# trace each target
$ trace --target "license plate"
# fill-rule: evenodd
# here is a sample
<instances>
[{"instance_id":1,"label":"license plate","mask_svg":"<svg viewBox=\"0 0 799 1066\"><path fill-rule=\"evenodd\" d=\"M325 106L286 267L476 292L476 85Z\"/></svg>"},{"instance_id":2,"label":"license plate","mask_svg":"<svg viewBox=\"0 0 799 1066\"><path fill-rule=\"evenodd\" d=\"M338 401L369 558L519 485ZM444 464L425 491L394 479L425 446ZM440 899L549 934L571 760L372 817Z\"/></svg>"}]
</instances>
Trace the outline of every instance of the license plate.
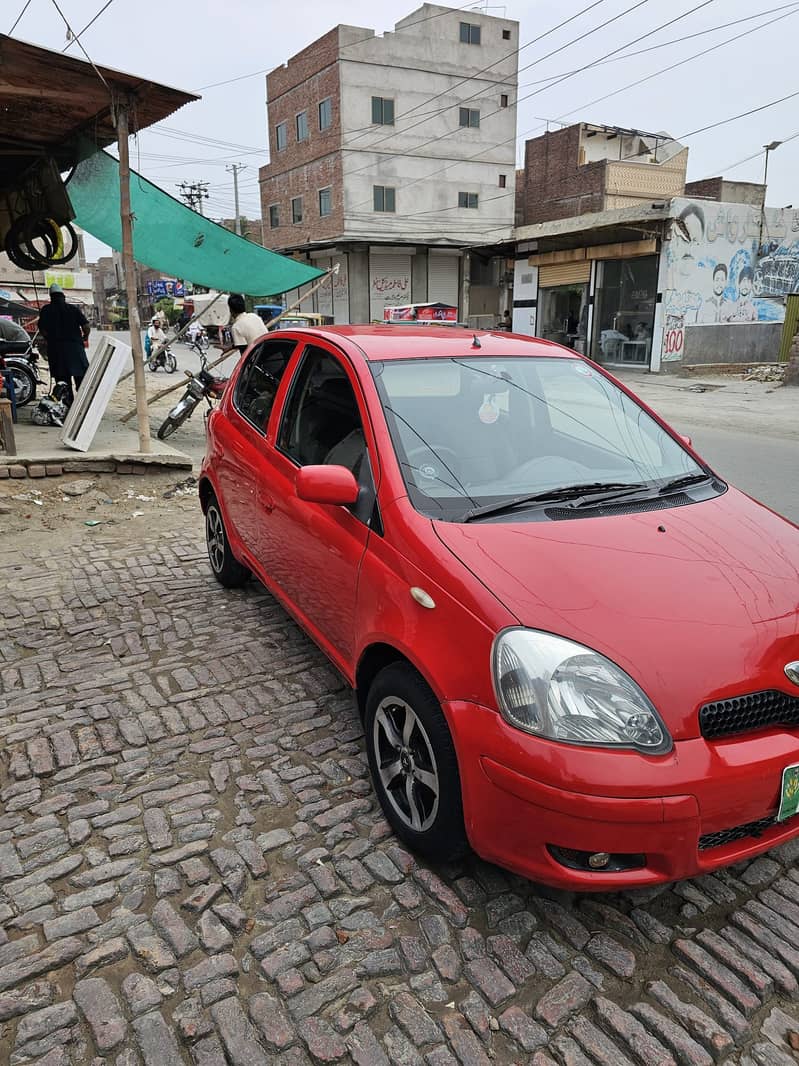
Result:
<instances>
[{"instance_id":1,"label":"license plate","mask_svg":"<svg viewBox=\"0 0 799 1066\"><path fill-rule=\"evenodd\" d=\"M793 764L784 768L782 776L780 802L776 820L781 823L799 812L799 764Z\"/></svg>"}]
</instances>

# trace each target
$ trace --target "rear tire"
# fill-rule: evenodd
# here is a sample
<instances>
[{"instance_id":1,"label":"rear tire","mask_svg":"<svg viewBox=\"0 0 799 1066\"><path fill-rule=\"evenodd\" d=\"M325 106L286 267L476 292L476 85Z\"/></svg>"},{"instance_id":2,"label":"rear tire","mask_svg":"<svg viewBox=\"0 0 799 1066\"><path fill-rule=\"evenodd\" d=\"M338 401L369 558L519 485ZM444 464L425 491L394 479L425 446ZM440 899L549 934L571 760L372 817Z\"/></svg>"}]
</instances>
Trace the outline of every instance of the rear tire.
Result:
<instances>
[{"instance_id":1,"label":"rear tire","mask_svg":"<svg viewBox=\"0 0 799 1066\"><path fill-rule=\"evenodd\" d=\"M152 372L157 372L157 363L151 358L148 363L148 369Z\"/></svg>"},{"instance_id":2,"label":"rear tire","mask_svg":"<svg viewBox=\"0 0 799 1066\"><path fill-rule=\"evenodd\" d=\"M10 373L14 383L15 401L17 407L22 407L34 400L36 396L37 381L33 373L18 365L8 364L6 368Z\"/></svg>"},{"instance_id":3,"label":"rear tire","mask_svg":"<svg viewBox=\"0 0 799 1066\"><path fill-rule=\"evenodd\" d=\"M433 861L446 862L460 858L470 850L464 824L461 787L456 754L449 728L438 701L424 679L408 663L390 664L378 674L368 691L365 717L366 747L374 788L384 813L398 837L410 847Z\"/></svg>"},{"instance_id":4,"label":"rear tire","mask_svg":"<svg viewBox=\"0 0 799 1066\"><path fill-rule=\"evenodd\" d=\"M211 494L207 504L205 521L207 550L212 571L217 581L225 587L230 588L241 587L247 583L250 577L250 571L235 559L232 553L224 524L220 507L215 495Z\"/></svg>"}]
</instances>

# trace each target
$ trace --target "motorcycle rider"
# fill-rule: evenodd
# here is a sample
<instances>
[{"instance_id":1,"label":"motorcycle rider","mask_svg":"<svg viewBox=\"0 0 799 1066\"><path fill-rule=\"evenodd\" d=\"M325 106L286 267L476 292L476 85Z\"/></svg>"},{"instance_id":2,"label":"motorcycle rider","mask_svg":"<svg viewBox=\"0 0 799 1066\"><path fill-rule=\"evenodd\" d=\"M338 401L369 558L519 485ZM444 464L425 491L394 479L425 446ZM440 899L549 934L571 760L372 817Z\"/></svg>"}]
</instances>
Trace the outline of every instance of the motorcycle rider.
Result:
<instances>
[{"instance_id":1,"label":"motorcycle rider","mask_svg":"<svg viewBox=\"0 0 799 1066\"><path fill-rule=\"evenodd\" d=\"M149 341L149 355L157 351L157 349L166 344L166 334L161 323L160 317L156 315L151 319L147 334Z\"/></svg>"}]
</instances>

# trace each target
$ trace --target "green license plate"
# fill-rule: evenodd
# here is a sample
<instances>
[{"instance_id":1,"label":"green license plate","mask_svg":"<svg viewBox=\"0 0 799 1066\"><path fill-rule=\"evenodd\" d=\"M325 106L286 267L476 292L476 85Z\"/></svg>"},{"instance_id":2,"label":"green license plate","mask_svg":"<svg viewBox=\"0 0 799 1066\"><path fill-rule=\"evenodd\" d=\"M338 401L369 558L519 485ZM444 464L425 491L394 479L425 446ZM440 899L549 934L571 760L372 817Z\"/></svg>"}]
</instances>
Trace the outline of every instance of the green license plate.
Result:
<instances>
[{"instance_id":1,"label":"green license plate","mask_svg":"<svg viewBox=\"0 0 799 1066\"><path fill-rule=\"evenodd\" d=\"M776 820L781 823L799 812L799 764L793 764L784 768L782 776L780 802Z\"/></svg>"}]
</instances>

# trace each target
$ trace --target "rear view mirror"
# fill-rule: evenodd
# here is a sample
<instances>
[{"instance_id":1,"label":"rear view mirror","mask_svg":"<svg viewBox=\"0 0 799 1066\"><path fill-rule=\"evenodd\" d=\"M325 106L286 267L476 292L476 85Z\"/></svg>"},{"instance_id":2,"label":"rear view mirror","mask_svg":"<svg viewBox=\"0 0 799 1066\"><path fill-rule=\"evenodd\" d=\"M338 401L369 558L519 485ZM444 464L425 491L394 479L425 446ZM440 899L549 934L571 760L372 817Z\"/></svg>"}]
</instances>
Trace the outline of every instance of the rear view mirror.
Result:
<instances>
[{"instance_id":1,"label":"rear view mirror","mask_svg":"<svg viewBox=\"0 0 799 1066\"><path fill-rule=\"evenodd\" d=\"M296 479L296 495L302 500L322 504L347 506L356 503L359 493L359 488L353 473L345 467L334 465L312 465L299 468Z\"/></svg>"}]
</instances>

